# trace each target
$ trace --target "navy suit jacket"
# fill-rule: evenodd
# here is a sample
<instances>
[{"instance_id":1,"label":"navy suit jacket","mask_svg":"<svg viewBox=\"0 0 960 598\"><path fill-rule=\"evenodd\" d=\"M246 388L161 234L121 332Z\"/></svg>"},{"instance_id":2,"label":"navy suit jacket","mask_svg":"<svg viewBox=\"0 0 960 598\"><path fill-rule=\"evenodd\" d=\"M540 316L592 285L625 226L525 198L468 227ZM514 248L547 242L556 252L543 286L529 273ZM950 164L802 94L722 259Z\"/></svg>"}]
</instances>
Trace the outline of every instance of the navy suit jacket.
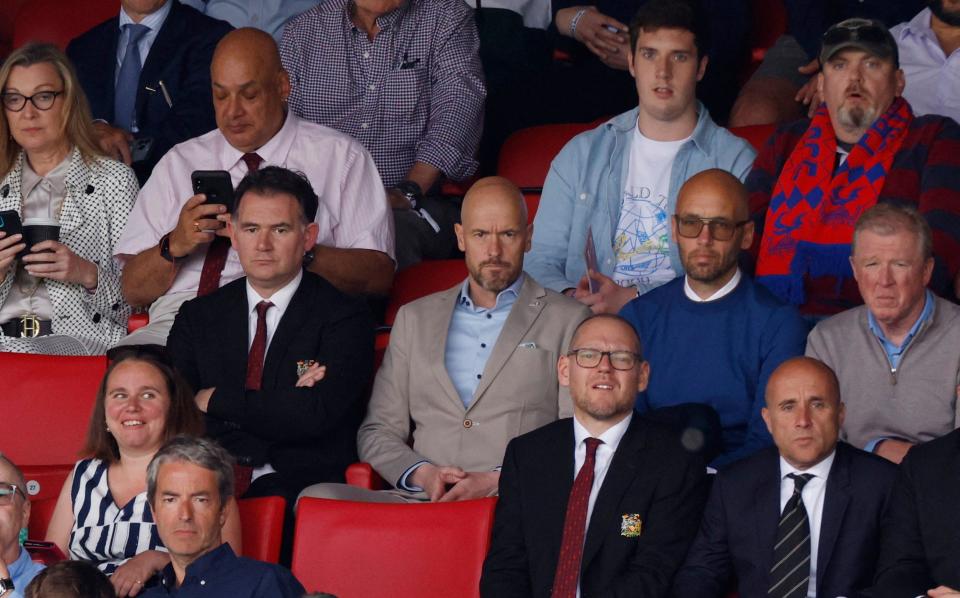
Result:
<instances>
[{"instance_id":1,"label":"navy suit jacket","mask_svg":"<svg viewBox=\"0 0 960 598\"><path fill-rule=\"evenodd\" d=\"M911 597L925 594L929 590L942 584L960 591L960 515L956 512L960 498L960 429L911 449L902 462L883 529L883 541L875 588L872 595L887 598Z\"/></svg>"},{"instance_id":2,"label":"navy suit jacket","mask_svg":"<svg viewBox=\"0 0 960 598\"><path fill-rule=\"evenodd\" d=\"M724 596L735 576L741 598L766 597L780 512L780 480L779 453L774 446L734 464L718 474L714 482L698 535L674 581L674 595L678 598L703 598ZM881 522L896 474L896 466L885 460L841 442L836 446L836 455L827 480L818 547L816 581L817 595L825 597L858 596L871 584L879 550Z\"/></svg>"},{"instance_id":3,"label":"navy suit jacket","mask_svg":"<svg viewBox=\"0 0 960 598\"><path fill-rule=\"evenodd\" d=\"M248 349L249 319L245 278L238 279L208 295L188 301L180 307L166 346L176 366L195 389L216 388L207 407L207 433L235 456L239 464L254 467L270 463L284 478L290 488L302 488L311 483L343 481L346 467L357 460L356 435L365 407L373 366L373 323L364 300L345 295L320 276L306 271L276 329L264 359L261 390L245 390ZM299 361L312 360L327 367L326 377L311 388L296 388Z\"/></svg>"},{"instance_id":4,"label":"navy suit jacket","mask_svg":"<svg viewBox=\"0 0 960 598\"><path fill-rule=\"evenodd\" d=\"M598 494L585 536L580 581L582 598L599 597L650 598L667 596L671 577L681 562L695 533L705 497L705 467L701 459L684 451L673 433L635 414L615 453ZM480 593L484 598L549 597L557 566L569 494L574 480L574 436L572 419L568 418L547 425L509 442L503 464L491 547L483 568ZM623 535L622 515L640 515L641 523L639 537Z\"/></svg>"},{"instance_id":5,"label":"navy suit jacket","mask_svg":"<svg viewBox=\"0 0 960 598\"><path fill-rule=\"evenodd\" d=\"M211 18L176 0L169 0L172 4L170 12L157 35L142 68L136 101L139 131L136 137L153 137L153 147L145 160L133 165L142 186L154 165L173 145L205 133L216 127L211 93L210 66L215 46L232 28L227 22ZM75 67L82 87L90 104L93 118L114 123L115 82L117 74L117 46L120 33L118 15L102 23L71 41L66 50ZM172 107L168 105L159 85L162 80L172 100Z\"/></svg>"}]
</instances>

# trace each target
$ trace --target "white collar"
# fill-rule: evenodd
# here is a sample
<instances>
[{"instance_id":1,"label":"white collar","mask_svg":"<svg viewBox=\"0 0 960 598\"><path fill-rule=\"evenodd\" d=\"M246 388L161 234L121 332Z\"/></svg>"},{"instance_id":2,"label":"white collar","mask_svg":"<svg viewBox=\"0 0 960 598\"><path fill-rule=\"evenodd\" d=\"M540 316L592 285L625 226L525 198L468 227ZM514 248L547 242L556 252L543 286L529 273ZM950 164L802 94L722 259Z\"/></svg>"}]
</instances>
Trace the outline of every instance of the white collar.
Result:
<instances>
[{"instance_id":1,"label":"white collar","mask_svg":"<svg viewBox=\"0 0 960 598\"><path fill-rule=\"evenodd\" d=\"M248 280L245 281L247 294L248 308L251 313L255 311L257 304L262 301L270 301L277 309L277 313L284 313L292 299L303 278L303 272L301 268L293 279L282 288L274 292L272 296L268 297L261 297L253 288Z\"/></svg>"},{"instance_id":2,"label":"white collar","mask_svg":"<svg viewBox=\"0 0 960 598\"><path fill-rule=\"evenodd\" d=\"M836 455L836 447L828 456L815 465L805 470L800 470L790 464L781 456L779 457L780 465L780 478L781 482L787 475L794 473L801 474L811 474L818 478L826 481Z\"/></svg>"},{"instance_id":3,"label":"white collar","mask_svg":"<svg viewBox=\"0 0 960 598\"><path fill-rule=\"evenodd\" d=\"M604 432L599 437L603 444L612 451L616 450L630 423L633 416L632 410L625 418ZM575 446L574 444L575 451L586 438L592 437L588 430L581 424L575 415L573 419Z\"/></svg>"},{"instance_id":4,"label":"white collar","mask_svg":"<svg viewBox=\"0 0 960 598\"><path fill-rule=\"evenodd\" d=\"M738 267L730 281L707 298L701 298L692 288L689 283L689 276L684 276L684 291L687 298L694 302L701 303L714 301L720 299L729 294L737 287L742 277L741 272Z\"/></svg>"}]
</instances>

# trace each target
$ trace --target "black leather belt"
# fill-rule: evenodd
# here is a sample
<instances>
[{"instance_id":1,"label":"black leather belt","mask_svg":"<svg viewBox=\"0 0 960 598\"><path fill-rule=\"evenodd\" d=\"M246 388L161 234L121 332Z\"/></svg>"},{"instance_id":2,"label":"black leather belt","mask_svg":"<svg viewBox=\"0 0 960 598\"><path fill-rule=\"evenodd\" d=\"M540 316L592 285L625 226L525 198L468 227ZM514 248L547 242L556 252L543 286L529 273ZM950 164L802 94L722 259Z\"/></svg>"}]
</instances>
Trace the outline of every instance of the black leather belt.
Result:
<instances>
[{"instance_id":1,"label":"black leather belt","mask_svg":"<svg viewBox=\"0 0 960 598\"><path fill-rule=\"evenodd\" d=\"M9 321L0 326L5 336L19 338L28 338L48 335L52 333L52 320L40 320L34 316L22 316Z\"/></svg>"}]
</instances>

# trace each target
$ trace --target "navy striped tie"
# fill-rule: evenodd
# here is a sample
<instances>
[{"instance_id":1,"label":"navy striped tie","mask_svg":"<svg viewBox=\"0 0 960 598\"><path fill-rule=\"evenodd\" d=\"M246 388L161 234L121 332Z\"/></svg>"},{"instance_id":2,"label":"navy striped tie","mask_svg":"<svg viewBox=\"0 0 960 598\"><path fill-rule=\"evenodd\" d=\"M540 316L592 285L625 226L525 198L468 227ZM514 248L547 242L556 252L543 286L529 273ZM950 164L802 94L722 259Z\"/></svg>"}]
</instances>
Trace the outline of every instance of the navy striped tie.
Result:
<instances>
[{"instance_id":1,"label":"navy striped tie","mask_svg":"<svg viewBox=\"0 0 960 598\"><path fill-rule=\"evenodd\" d=\"M814 476L810 474L788 474L794 482L794 492L786 504L781 514L778 526L773 563L770 573L771 586L768 592L769 598L799 598L807 595L810 571L811 546L809 520L801 495L804 485Z\"/></svg>"},{"instance_id":2,"label":"navy striped tie","mask_svg":"<svg viewBox=\"0 0 960 598\"><path fill-rule=\"evenodd\" d=\"M136 101L142 64L138 43L150 31L149 27L139 24L129 24L124 26L128 34L128 44L120 68L115 88L115 102L114 123L117 127L129 131L136 125Z\"/></svg>"}]
</instances>

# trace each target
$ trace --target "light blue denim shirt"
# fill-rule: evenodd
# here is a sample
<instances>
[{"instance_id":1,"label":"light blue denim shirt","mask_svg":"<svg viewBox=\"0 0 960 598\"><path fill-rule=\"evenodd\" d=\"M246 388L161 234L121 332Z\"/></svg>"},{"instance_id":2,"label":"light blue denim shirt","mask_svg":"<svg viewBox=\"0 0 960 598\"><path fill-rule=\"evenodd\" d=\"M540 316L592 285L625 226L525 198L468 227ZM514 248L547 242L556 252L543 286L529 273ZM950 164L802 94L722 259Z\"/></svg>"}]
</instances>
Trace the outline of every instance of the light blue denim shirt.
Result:
<instances>
[{"instance_id":1,"label":"light blue denim shirt","mask_svg":"<svg viewBox=\"0 0 960 598\"><path fill-rule=\"evenodd\" d=\"M318 4L320 0L180 0L182 4L191 6L211 17L227 21L236 28L247 27L252 27L263 30L272 35L279 45L286 22L292 18L312 8Z\"/></svg>"},{"instance_id":2,"label":"light blue denim shirt","mask_svg":"<svg viewBox=\"0 0 960 598\"><path fill-rule=\"evenodd\" d=\"M612 244L619 219L633 132L637 124L639 108L635 108L575 137L561 151L551 164L535 219L532 249L525 260L525 270L545 287L558 291L576 286L585 273L584 248L588 227L592 227L600 273L611 277L617 263ZM696 173L712 168L726 169L743 181L751 169L756 153L750 144L714 123L703 105L698 103L698 121L691 137L678 151L671 171L667 209L671 215L675 212L677 194L683 183ZM671 266L680 277L684 274L676 244L671 241L670 256ZM639 288L641 294L651 288Z\"/></svg>"}]
</instances>

